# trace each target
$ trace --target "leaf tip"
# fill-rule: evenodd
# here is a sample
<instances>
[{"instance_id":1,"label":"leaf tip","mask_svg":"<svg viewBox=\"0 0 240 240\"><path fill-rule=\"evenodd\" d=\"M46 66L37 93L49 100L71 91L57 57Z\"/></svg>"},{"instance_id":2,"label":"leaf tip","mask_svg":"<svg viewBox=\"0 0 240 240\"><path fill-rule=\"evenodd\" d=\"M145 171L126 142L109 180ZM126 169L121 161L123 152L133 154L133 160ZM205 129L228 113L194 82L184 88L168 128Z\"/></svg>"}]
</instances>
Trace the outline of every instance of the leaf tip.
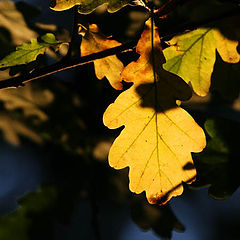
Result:
<instances>
[{"instance_id":1,"label":"leaf tip","mask_svg":"<svg viewBox=\"0 0 240 240\"><path fill-rule=\"evenodd\" d=\"M153 195L149 197L148 198L149 203L151 204L164 205L168 202L169 202L172 197L175 196L181 195L183 191L182 185L181 184L179 189L182 190L178 193L173 195L173 193L171 192L164 193L159 195L154 195L156 196Z\"/></svg>"}]
</instances>

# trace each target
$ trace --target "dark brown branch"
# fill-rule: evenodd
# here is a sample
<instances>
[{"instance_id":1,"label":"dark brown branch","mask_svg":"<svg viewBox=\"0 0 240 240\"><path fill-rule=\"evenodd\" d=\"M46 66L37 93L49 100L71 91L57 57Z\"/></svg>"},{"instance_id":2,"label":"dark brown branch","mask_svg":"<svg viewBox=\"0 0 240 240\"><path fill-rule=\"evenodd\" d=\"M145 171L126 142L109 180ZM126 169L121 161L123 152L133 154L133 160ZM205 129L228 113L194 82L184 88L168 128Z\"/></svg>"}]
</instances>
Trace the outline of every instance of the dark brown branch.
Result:
<instances>
[{"instance_id":1,"label":"dark brown branch","mask_svg":"<svg viewBox=\"0 0 240 240\"><path fill-rule=\"evenodd\" d=\"M207 27L211 24L213 24L217 22L218 21L234 16L239 15L239 13L240 7L235 6L237 7L236 8L232 10L227 11L219 15L205 19L202 20L197 22L192 22L191 24L187 23L179 24L175 26L177 27L172 27L172 28L165 31L160 32L160 37L162 41L165 41L177 35L182 34L186 31L191 31L201 27Z\"/></svg>"},{"instance_id":2,"label":"dark brown branch","mask_svg":"<svg viewBox=\"0 0 240 240\"><path fill-rule=\"evenodd\" d=\"M78 11L78 6L76 5L73 9L73 21L72 34L71 41L69 45L69 48L66 57L67 59L71 59L73 53L76 47L77 49L78 47L77 52L77 57L80 57L80 46L77 41L79 37L78 32L78 27L79 29L78 22L79 24L78 19L79 14Z\"/></svg>"},{"instance_id":3,"label":"dark brown branch","mask_svg":"<svg viewBox=\"0 0 240 240\"><path fill-rule=\"evenodd\" d=\"M65 61L61 61L55 64L39 69L27 74L0 81L0 89L23 86L27 82L45 77L61 71L74 68L85 64L93 61L99 59L109 56L118 54L118 53L133 49L136 45L138 41L134 41L123 44L120 46L105 50L101 52L96 53L76 59L70 59L69 62L66 58ZM237 7L233 10L229 11L222 14L213 18L205 19L203 21L190 24L189 23L178 25L175 29L174 27L164 32L160 32L160 36L162 41L164 41L178 34L180 34L188 30L193 30L197 28L202 27L215 22L222 19L239 14L239 7L235 6ZM154 16L159 16L158 14ZM175 1L173 0L168 2Z\"/></svg>"},{"instance_id":4,"label":"dark brown branch","mask_svg":"<svg viewBox=\"0 0 240 240\"><path fill-rule=\"evenodd\" d=\"M75 60L75 59L68 62L61 62L61 61L55 64L34 71L28 74L22 75L8 79L0 81L0 89L2 89L12 87L16 87L23 86L25 82L26 83L30 81L45 77L61 71L74 68L85 64L93 61L99 59L109 56L114 55L118 53L133 49L136 45L136 41L131 41L133 42L126 43L119 46L96 53L85 56Z\"/></svg>"},{"instance_id":5,"label":"dark brown branch","mask_svg":"<svg viewBox=\"0 0 240 240\"><path fill-rule=\"evenodd\" d=\"M156 17L160 17L160 18L166 15L167 15L175 9L179 4L183 4L187 2L192 2L197 0L170 0L164 4L158 9L155 11L155 15Z\"/></svg>"}]
</instances>

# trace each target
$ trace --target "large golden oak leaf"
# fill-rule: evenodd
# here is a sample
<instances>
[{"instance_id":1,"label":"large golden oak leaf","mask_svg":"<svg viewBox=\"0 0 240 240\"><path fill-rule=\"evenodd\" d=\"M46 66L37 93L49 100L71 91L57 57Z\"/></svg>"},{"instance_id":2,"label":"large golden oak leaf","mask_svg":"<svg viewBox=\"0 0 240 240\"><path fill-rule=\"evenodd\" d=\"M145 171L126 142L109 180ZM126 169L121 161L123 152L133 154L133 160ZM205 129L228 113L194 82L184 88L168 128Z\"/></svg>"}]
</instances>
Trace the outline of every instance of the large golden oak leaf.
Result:
<instances>
[{"instance_id":1,"label":"large golden oak leaf","mask_svg":"<svg viewBox=\"0 0 240 240\"><path fill-rule=\"evenodd\" d=\"M103 117L104 123L107 127L113 129L125 126L121 133L112 146L109 153L109 161L111 166L118 169L129 167L130 190L136 193L140 193L145 190L149 202L152 203L164 204L174 196L180 195L183 190L182 181L189 183L195 179L196 173L191 155L191 152L200 152L205 146L205 136L203 131L188 113L176 104L176 99L183 100L190 98L191 94L190 88L181 78L166 71L161 67L165 60L160 45L160 40L156 31L151 34L149 20L137 46L137 51L141 57L135 62L130 63L123 71L122 76L123 80L133 82L133 86L119 95L115 102L108 107Z\"/></svg>"},{"instance_id":2,"label":"large golden oak leaf","mask_svg":"<svg viewBox=\"0 0 240 240\"><path fill-rule=\"evenodd\" d=\"M81 46L81 55L84 56L103 51L107 49L115 47L121 45L120 43L114 40L110 40L105 36L101 33L97 25L93 24L91 24L90 26L89 24L89 29L85 31L83 31L83 36ZM121 77L120 76L122 71L124 67L122 63L115 55L112 56L109 56L104 58L95 60L94 63L96 77L101 80L105 77L107 78L113 88L120 90L122 89Z\"/></svg>"}]
</instances>

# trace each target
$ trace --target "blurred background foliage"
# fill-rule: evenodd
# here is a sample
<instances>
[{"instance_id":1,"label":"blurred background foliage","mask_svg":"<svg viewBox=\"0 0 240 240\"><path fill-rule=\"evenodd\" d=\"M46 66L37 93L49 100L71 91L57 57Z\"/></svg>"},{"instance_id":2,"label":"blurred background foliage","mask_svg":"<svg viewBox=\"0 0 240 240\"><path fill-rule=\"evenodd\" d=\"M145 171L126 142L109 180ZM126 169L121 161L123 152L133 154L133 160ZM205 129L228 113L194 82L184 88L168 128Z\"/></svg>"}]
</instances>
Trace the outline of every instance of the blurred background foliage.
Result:
<instances>
[{"instance_id":1,"label":"blurred background foliage","mask_svg":"<svg viewBox=\"0 0 240 240\"><path fill-rule=\"evenodd\" d=\"M194 191L186 189L183 196L173 200L166 207L147 204L144 194L134 195L128 189L127 169L119 171L111 169L107 162L108 151L114 138L119 134L120 130L111 131L102 125L102 115L109 103L113 102L119 93L111 87L106 79L100 81L95 78L93 64L88 64L83 66L47 77L17 89L8 89L0 91L0 117L1 145L0 177L1 181L0 196L0 240L75 239L170 239L174 230L181 232L187 229L186 235L174 234L173 239L239 239L239 207L235 207L239 191L225 202L216 202L212 200L201 200L207 195L205 190ZM204 99L194 95L190 101L183 103L183 106L206 131L208 139L208 145L202 153L193 155L198 173L196 182L191 185L192 190L208 185L208 194L215 199L226 199L236 191L240 183L238 163L240 155L239 151L240 117L239 83L240 69L239 64L224 63L218 55L212 78L211 92ZM0 3L0 58L6 56L18 45L49 32L54 33L58 40L70 41L72 28L73 10L60 13L49 11L47 2L35 1L36 7L28 3L3 0ZM223 15L227 12L235 11L238 1L224 1L216 0L200 1L182 1L168 17L156 19L162 37L167 40L171 34L169 29L174 33L195 25ZM121 42L138 39L147 16L145 9L138 7L126 7L111 15L101 8L89 15L78 15L80 24L97 23L103 33ZM66 56L67 49L65 45L57 54L49 48L47 54L39 56L37 60L25 66L14 67L0 72L0 80L51 64ZM201 227L205 223L201 214L208 208L215 208L217 212L205 213L213 232L199 236L199 231L191 232L195 228L191 221ZM134 50L117 55L126 64L138 57ZM134 222L144 231L152 230L150 235L129 229L130 213ZM233 34L229 32L226 26L220 29L225 36L239 40L240 30ZM190 212L195 204L197 217L190 214L190 225L183 224L181 220ZM155 1L158 6L168 1ZM194 218L201 218L204 222L195 222ZM228 211L219 212L225 205ZM178 210L177 217L172 209Z\"/></svg>"}]
</instances>

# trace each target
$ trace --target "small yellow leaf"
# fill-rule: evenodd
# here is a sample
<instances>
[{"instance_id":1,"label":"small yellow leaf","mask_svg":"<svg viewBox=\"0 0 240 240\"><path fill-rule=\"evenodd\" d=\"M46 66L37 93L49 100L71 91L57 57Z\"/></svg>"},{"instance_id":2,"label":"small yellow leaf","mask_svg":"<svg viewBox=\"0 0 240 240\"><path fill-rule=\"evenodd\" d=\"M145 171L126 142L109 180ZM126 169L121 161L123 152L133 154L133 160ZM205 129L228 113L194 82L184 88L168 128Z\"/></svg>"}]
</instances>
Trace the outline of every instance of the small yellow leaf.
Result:
<instances>
[{"instance_id":1,"label":"small yellow leaf","mask_svg":"<svg viewBox=\"0 0 240 240\"><path fill-rule=\"evenodd\" d=\"M225 37L218 29L210 28L200 28L191 32L175 37L168 42L170 46L163 51L166 58L166 62L163 68L183 78L183 80L192 85L193 89L197 94L201 96L205 96L208 92L210 87L211 81L211 77L213 70L214 65L216 58L216 50L218 51L223 60L229 63L237 63L240 59L240 55L237 50L238 42L237 40L231 40Z\"/></svg>"},{"instance_id":2,"label":"small yellow leaf","mask_svg":"<svg viewBox=\"0 0 240 240\"><path fill-rule=\"evenodd\" d=\"M94 53L98 52L121 45L120 43L114 40L110 40L105 37L99 30L97 26L98 25L93 24L89 26L89 30L88 30L83 34L83 37L81 45L81 55L84 56ZM121 61L114 55L110 56L100 59L94 61L95 72L98 79L102 79L105 77L108 79L113 88L120 90L122 89L122 85L120 75L124 67Z\"/></svg>"},{"instance_id":3,"label":"small yellow leaf","mask_svg":"<svg viewBox=\"0 0 240 240\"><path fill-rule=\"evenodd\" d=\"M112 146L109 153L109 161L111 166L118 169L129 167L130 190L136 193L140 193L145 190L149 202L152 203L164 204L174 196L180 195L183 191L182 182L190 183L195 179L196 173L191 155L191 152L200 152L205 146L205 136L203 131L188 113L176 104L176 99L185 100L191 98L191 91L189 87L181 78L166 71L161 67L165 60L160 45L160 40L156 29L151 35L149 20L137 46L137 51L141 56L136 62L131 63L123 70L122 77L124 81L133 82L133 86L119 95L115 102L109 106L104 114L103 120L105 125L109 128L113 129L125 126L120 135L115 141Z\"/></svg>"}]
</instances>

